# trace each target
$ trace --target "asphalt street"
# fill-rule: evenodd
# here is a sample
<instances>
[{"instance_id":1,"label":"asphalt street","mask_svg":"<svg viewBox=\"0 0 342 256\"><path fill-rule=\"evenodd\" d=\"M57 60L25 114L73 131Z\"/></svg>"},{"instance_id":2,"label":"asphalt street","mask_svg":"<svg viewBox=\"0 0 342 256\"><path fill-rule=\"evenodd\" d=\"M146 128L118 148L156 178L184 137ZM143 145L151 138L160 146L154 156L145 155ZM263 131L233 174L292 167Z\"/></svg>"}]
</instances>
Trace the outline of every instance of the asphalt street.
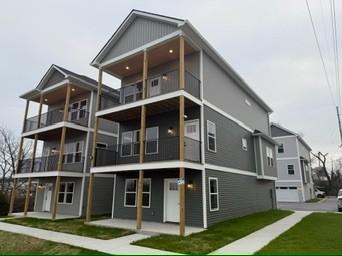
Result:
<instances>
[{"instance_id":1,"label":"asphalt street","mask_svg":"<svg viewBox=\"0 0 342 256\"><path fill-rule=\"evenodd\" d=\"M337 212L337 208L336 197L327 197L320 201L315 203L286 203L284 202L278 203L278 208L282 209L286 209L300 211L316 211L333 212Z\"/></svg>"}]
</instances>

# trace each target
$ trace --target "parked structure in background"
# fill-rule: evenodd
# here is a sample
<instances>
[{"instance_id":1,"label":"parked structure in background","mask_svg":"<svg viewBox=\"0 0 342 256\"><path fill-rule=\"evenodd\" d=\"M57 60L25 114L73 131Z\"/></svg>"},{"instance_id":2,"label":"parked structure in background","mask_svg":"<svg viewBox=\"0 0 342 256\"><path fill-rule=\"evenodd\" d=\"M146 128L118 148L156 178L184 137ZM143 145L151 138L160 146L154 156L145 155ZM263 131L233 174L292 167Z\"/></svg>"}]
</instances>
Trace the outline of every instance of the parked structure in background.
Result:
<instances>
[{"instance_id":1,"label":"parked structure in background","mask_svg":"<svg viewBox=\"0 0 342 256\"><path fill-rule=\"evenodd\" d=\"M276 186L277 200L280 202L304 202L314 198L315 197L314 192L311 168L311 149L301 136L275 123L271 123L271 129L272 137L278 142L277 153L277 161L278 179L276 182Z\"/></svg>"},{"instance_id":2,"label":"parked structure in background","mask_svg":"<svg viewBox=\"0 0 342 256\"><path fill-rule=\"evenodd\" d=\"M27 101L21 139L17 167L17 171L13 177L15 185L19 179L26 181L26 199L23 214L27 215L28 207L31 197L32 183L36 184L36 194L34 198L34 212L46 212L52 219L56 218L57 214L75 216L81 216L85 214L85 197L89 175L90 166L89 162L92 143L95 106L95 99L97 92L97 82L87 77L74 73L56 65L52 65L42 79L36 88L20 96ZM96 180L101 183L101 189L95 191L96 204L95 213L107 213L111 211L111 207L107 200L111 200L111 195L113 187L113 175L103 175ZM98 131L98 143L105 144L117 144L118 130L118 124L104 119ZM33 140L32 147L32 156L22 159L22 147L26 140ZM30 102L35 102L39 104L37 116L27 117ZM10 208L10 213L14 209L15 191L13 189ZM104 86L103 91L114 91ZM42 113L44 107L47 111Z\"/></svg>"}]
</instances>

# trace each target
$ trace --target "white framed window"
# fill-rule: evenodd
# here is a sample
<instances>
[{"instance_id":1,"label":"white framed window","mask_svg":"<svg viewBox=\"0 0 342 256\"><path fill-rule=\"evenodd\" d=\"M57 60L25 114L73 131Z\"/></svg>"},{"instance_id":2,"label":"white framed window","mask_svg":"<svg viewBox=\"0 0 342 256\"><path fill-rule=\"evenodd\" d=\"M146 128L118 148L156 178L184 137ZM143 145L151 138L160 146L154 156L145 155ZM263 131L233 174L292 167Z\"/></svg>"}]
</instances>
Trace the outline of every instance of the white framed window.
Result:
<instances>
[{"instance_id":1,"label":"white framed window","mask_svg":"<svg viewBox=\"0 0 342 256\"><path fill-rule=\"evenodd\" d=\"M142 81L138 81L131 84L128 84L122 87L123 98L123 102L124 104L137 101L141 99L142 99Z\"/></svg>"},{"instance_id":2,"label":"white framed window","mask_svg":"<svg viewBox=\"0 0 342 256\"><path fill-rule=\"evenodd\" d=\"M124 203L124 207L136 207L137 197L137 185L138 180L134 178L130 178L125 180L125 188ZM145 178L144 181L143 186L143 190L142 207L145 208L150 208L151 202L151 178Z\"/></svg>"},{"instance_id":3,"label":"white framed window","mask_svg":"<svg viewBox=\"0 0 342 256\"><path fill-rule=\"evenodd\" d=\"M279 146L278 144L278 153L284 153L284 144L280 144Z\"/></svg>"},{"instance_id":4,"label":"white framed window","mask_svg":"<svg viewBox=\"0 0 342 256\"><path fill-rule=\"evenodd\" d=\"M216 152L216 124L211 121L207 120L207 139L208 151L215 152Z\"/></svg>"},{"instance_id":5,"label":"white framed window","mask_svg":"<svg viewBox=\"0 0 342 256\"><path fill-rule=\"evenodd\" d=\"M246 138L242 138L242 149L245 151L249 150L248 149L248 143Z\"/></svg>"},{"instance_id":6,"label":"white framed window","mask_svg":"<svg viewBox=\"0 0 342 256\"><path fill-rule=\"evenodd\" d=\"M218 178L209 177L209 201L210 211L218 211L219 209L219 199L218 182Z\"/></svg>"},{"instance_id":7,"label":"white framed window","mask_svg":"<svg viewBox=\"0 0 342 256\"><path fill-rule=\"evenodd\" d=\"M133 131L133 155L139 155L140 149L140 130L137 130Z\"/></svg>"},{"instance_id":8,"label":"white framed window","mask_svg":"<svg viewBox=\"0 0 342 256\"><path fill-rule=\"evenodd\" d=\"M58 196L58 203L61 204L73 204L73 198L75 183L73 182L61 182L60 184Z\"/></svg>"},{"instance_id":9,"label":"white framed window","mask_svg":"<svg viewBox=\"0 0 342 256\"><path fill-rule=\"evenodd\" d=\"M145 150L145 154L154 154L158 153L158 149L159 131L159 127L157 126L153 127L146 128L146 135Z\"/></svg>"},{"instance_id":10,"label":"white framed window","mask_svg":"<svg viewBox=\"0 0 342 256\"><path fill-rule=\"evenodd\" d=\"M78 120L86 117L87 105L87 99L84 99L79 101L71 103L70 106L70 114L69 119L72 120Z\"/></svg>"},{"instance_id":11,"label":"white framed window","mask_svg":"<svg viewBox=\"0 0 342 256\"><path fill-rule=\"evenodd\" d=\"M64 161L62 161L66 164L76 163L80 163L82 161L83 145L83 141L79 141L79 142L66 143L64 147Z\"/></svg>"},{"instance_id":12,"label":"white framed window","mask_svg":"<svg viewBox=\"0 0 342 256\"><path fill-rule=\"evenodd\" d=\"M274 164L273 151L271 147L266 146L267 163L268 166L273 167Z\"/></svg>"},{"instance_id":13,"label":"white framed window","mask_svg":"<svg viewBox=\"0 0 342 256\"><path fill-rule=\"evenodd\" d=\"M294 165L288 165L287 167L288 171L288 175L294 175L295 174Z\"/></svg>"}]
</instances>

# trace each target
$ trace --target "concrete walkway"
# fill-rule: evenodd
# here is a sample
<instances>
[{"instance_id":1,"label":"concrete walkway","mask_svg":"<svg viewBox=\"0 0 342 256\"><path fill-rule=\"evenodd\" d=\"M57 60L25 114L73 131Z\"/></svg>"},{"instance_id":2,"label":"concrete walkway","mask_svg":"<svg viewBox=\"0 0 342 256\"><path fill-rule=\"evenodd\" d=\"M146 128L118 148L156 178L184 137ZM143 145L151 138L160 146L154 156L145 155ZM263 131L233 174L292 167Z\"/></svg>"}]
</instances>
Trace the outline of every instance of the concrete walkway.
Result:
<instances>
[{"instance_id":1,"label":"concrete walkway","mask_svg":"<svg viewBox=\"0 0 342 256\"><path fill-rule=\"evenodd\" d=\"M227 245L211 253L212 254L253 254L261 249L269 243L274 239L283 233L302 220L307 215L312 213L308 211L297 211L289 216L282 219L255 232L234 242Z\"/></svg>"},{"instance_id":2,"label":"concrete walkway","mask_svg":"<svg viewBox=\"0 0 342 256\"><path fill-rule=\"evenodd\" d=\"M29 236L41 239L83 248L102 252L112 254L176 254L174 253L168 252L149 248L132 245L129 244L132 242L150 237L149 235L138 234L134 234L113 239L108 240L104 240L69 234L63 233L28 227L20 225L11 224L5 223L0 221L0 230Z\"/></svg>"}]
</instances>

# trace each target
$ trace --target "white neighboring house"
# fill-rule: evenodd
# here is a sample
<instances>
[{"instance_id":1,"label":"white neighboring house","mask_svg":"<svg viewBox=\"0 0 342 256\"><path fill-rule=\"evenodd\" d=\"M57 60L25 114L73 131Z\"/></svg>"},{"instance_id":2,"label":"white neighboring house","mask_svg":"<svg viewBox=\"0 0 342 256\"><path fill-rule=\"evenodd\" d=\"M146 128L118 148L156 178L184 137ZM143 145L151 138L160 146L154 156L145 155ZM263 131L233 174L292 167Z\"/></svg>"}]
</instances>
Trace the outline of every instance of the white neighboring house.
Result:
<instances>
[{"instance_id":1,"label":"white neighboring house","mask_svg":"<svg viewBox=\"0 0 342 256\"><path fill-rule=\"evenodd\" d=\"M278 144L276 153L277 159L277 164L278 178L276 182L276 194L278 202L304 202L314 198L314 192L311 169L311 162L310 158L311 148L303 139L300 135L283 127L278 124L272 123L271 126L271 133L273 138Z\"/></svg>"}]
</instances>

